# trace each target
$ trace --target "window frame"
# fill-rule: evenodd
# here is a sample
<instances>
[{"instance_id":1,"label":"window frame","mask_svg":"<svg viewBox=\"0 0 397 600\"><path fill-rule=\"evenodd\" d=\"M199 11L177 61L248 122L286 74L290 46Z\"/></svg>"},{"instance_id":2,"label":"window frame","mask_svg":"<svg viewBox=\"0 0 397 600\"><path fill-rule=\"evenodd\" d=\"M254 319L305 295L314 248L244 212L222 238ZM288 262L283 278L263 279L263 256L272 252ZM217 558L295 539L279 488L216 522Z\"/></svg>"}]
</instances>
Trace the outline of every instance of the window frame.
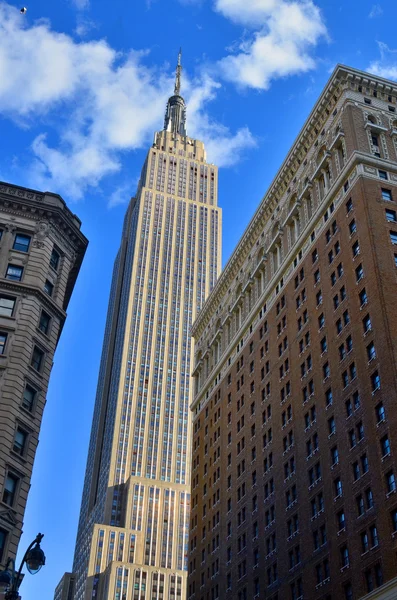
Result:
<instances>
[{"instance_id":1,"label":"window frame","mask_svg":"<svg viewBox=\"0 0 397 600\"><path fill-rule=\"evenodd\" d=\"M29 252L31 240L32 238L30 235L22 233L16 233L14 239L12 250L21 252L25 253L25 254ZM17 240L18 237L23 238L27 240L27 245L19 242Z\"/></svg>"},{"instance_id":2,"label":"window frame","mask_svg":"<svg viewBox=\"0 0 397 600\"><path fill-rule=\"evenodd\" d=\"M24 271L24 267L19 265L16 265L12 263L8 263L5 276L5 279L12 281L22 281ZM14 276L10 276L9 272L10 270L11 269L19 269L20 271L20 276L18 277Z\"/></svg>"},{"instance_id":3,"label":"window frame","mask_svg":"<svg viewBox=\"0 0 397 600\"><path fill-rule=\"evenodd\" d=\"M17 298L15 297L4 295L0 295L0 317L3 317L12 318L14 314ZM2 300L10 301L14 302L11 310L11 314L8 314L1 312L3 308L1 304ZM3 309L7 310L5 307Z\"/></svg>"},{"instance_id":4,"label":"window frame","mask_svg":"<svg viewBox=\"0 0 397 600\"><path fill-rule=\"evenodd\" d=\"M58 272L60 263L62 257L60 252L54 247L53 247L50 258L50 267L56 272ZM53 256L56 255L56 260L53 261Z\"/></svg>"},{"instance_id":5,"label":"window frame","mask_svg":"<svg viewBox=\"0 0 397 600\"><path fill-rule=\"evenodd\" d=\"M4 482L4 486L2 498L2 502L8 506L13 508L17 494L20 481L20 477L19 477L10 470L7 470ZM12 479L13 480L15 484L14 488L11 493L12 494L11 501L12 502L8 502L5 498L6 494L10 491L6 489L6 483L8 478Z\"/></svg>"}]
</instances>

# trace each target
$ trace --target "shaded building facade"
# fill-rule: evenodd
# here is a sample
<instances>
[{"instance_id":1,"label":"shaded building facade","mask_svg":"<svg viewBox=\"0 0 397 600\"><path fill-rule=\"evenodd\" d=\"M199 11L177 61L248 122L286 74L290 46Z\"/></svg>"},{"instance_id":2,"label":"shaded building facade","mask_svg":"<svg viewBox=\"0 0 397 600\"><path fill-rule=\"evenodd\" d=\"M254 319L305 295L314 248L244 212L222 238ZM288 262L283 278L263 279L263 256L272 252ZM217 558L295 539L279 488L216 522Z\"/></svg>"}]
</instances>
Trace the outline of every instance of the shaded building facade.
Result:
<instances>
[{"instance_id":1,"label":"shaded building facade","mask_svg":"<svg viewBox=\"0 0 397 600\"><path fill-rule=\"evenodd\" d=\"M246 600L254 598L272 600L355 600L391 581L396 575L397 513L396 477L397 473L397 316L395 298L397 287L397 91L395 83L340 65L335 70L193 326L195 342L192 490L188 591L188 600ZM384 595L376 594L370 597L391 597L389 584Z\"/></svg>"},{"instance_id":2,"label":"shaded building facade","mask_svg":"<svg viewBox=\"0 0 397 600\"><path fill-rule=\"evenodd\" d=\"M136 196L131 200L125 219L120 249L115 262L99 377L73 569L76 578L74 599L102 598L125 598L137 600L183 599L186 593L188 533L190 513L191 400L192 343L190 335L191 325L217 278L221 265L221 212L217 205L217 167L207 163L203 143L186 136L186 106L180 92L181 65L178 61L174 94L168 101L164 129L156 134L143 168Z\"/></svg>"},{"instance_id":3,"label":"shaded building facade","mask_svg":"<svg viewBox=\"0 0 397 600\"><path fill-rule=\"evenodd\" d=\"M80 230L81 222L67 207L59 195L24 188L8 183L0 182L0 563L3 567L9 558L15 558L21 532L48 385L56 347L66 318L66 311L87 246L87 241Z\"/></svg>"}]
</instances>

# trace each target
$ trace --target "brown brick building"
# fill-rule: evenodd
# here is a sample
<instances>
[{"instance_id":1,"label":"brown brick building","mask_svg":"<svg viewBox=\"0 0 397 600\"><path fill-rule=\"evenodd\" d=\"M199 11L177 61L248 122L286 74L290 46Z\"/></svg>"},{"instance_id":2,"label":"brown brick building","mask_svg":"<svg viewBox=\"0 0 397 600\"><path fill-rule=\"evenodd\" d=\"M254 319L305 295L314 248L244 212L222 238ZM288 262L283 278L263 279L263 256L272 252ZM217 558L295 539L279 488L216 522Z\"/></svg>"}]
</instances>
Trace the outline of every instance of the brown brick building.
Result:
<instances>
[{"instance_id":1,"label":"brown brick building","mask_svg":"<svg viewBox=\"0 0 397 600\"><path fill-rule=\"evenodd\" d=\"M60 196L46 192L44 193L0 182L0 567L4 566L8 557L15 558L21 532L33 465L54 354L66 317L66 311L88 242L80 230L81 222L68 208Z\"/></svg>"},{"instance_id":2,"label":"brown brick building","mask_svg":"<svg viewBox=\"0 0 397 600\"><path fill-rule=\"evenodd\" d=\"M397 576L397 374L396 370L397 348L397 87L392 82L338 65L194 325L193 332L196 341L192 497L188 599L355 600Z\"/></svg>"}]
</instances>

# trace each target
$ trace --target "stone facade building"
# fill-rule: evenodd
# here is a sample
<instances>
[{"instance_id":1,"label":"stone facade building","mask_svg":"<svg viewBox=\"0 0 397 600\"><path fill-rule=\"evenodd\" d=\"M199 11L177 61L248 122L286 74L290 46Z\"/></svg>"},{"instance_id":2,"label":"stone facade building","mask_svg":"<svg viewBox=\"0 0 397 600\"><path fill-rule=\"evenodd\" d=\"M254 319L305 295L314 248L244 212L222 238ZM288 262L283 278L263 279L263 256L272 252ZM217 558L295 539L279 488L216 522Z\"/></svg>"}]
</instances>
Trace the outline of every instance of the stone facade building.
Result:
<instances>
[{"instance_id":1,"label":"stone facade building","mask_svg":"<svg viewBox=\"0 0 397 600\"><path fill-rule=\"evenodd\" d=\"M54 600L73 600L74 593L74 589L75 577L73 573L65 573L58 585L55 591Z\"/></svg>"},{"instance_id":2,"label":"stone facade building","mask_svg":"<svg viewBox=\"0 0 397 600\"><path fill-rule=\"evenodd\" d=\"M66 311L88 242L80 230L81 222L68 208L60 196L46 192L44 193L0 182L0 566L4 566L8 558L15 558L21 531L32 471L54 354L66 317Z\"/></svg>"},{"instance_id":3,"label":"stone facade building","mask_svg":"<svg viewBox=\"0 0 397 600\"><path fill-rule=\"evenodd\" d=\"M344 66L337 66L192 328L195 341L192 491L188 591L188 600L299 600L356 600L395 577L397 566L397 305L397 84Z\"/></svg>"},{"instance_id":4,"label":"stone facade building","mask_svg":"<svg viewBox=\"0 0 397 600\"><path fill-rule=\"evenodd\" d=\"M98 384L73 568L76 577L75 600L126 598L136 600L186 600L188 537L190 514L191 449L192 431L190 405L192 401L191 375L193 354L190 332L192 323L217 279L221 266L221 211L217 204L218 167L206 162L204 143L186 136L186 107L180 92L181 67L178 63L174 95L168 100L164 129L156 134L143 168L136 195L131 201L126 214L120 249L115 262Z\"/></svg>"}]
</instances>

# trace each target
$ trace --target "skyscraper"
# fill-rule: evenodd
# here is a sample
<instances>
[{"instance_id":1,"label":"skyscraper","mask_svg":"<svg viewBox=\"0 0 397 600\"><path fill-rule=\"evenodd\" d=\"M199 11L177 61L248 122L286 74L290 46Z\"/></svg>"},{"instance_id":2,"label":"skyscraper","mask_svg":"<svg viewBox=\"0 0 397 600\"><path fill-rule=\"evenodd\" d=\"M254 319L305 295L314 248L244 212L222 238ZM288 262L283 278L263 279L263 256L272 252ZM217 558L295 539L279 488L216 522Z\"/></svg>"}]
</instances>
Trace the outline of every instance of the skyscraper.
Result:
<instances>
[{"instance_id":1,"label":"skyscraper","mask_svg":"<svg viewBox=\"0 0 397 600\"><path fill-rule=\"evenodd\" d=\"M188 532L190 515L191 393L192 344L190 334L191 326L206 297L214 285L221 267L221 212L217 205L217 167L207 163L203 143L186 136L186 103L180 94L181 66L179 54L174 94L168 101L163 131L156 133L143 167L136 195L131 201L126 214L120 248L115 262L99 377L73 569L76 579L75 600L129 598L137 600L183 599L186 591Z\"/></svg>"},{"instance_id":2,"label":"skyscraper","mask_svg":"<svg viewBox=\"0 0 397 600\"><path fill-rule=\"evenodd\" d=\"M396 598L397 486L397 118L397 86L394 82L347 67L337 66L247 228L191 330L195 339L192 499L188 593L188 600L356 600L369 593L368 598Z\"/></svg>"},{"instance_id":3,"label":"skyscraper","mask_svg":"<svg viewBox=\"0 0 397 600\"><path fill-rule=\"evenodd\" d=\"M10 183L0 182L0 431L0 564L3 568L8 558L15 559L21 532L48 386L55 350L65 322L67 309L88 242L80 230L81 222L67 207L63 199L56 194L23 188Z\"/></svg>"}]
</instances>

